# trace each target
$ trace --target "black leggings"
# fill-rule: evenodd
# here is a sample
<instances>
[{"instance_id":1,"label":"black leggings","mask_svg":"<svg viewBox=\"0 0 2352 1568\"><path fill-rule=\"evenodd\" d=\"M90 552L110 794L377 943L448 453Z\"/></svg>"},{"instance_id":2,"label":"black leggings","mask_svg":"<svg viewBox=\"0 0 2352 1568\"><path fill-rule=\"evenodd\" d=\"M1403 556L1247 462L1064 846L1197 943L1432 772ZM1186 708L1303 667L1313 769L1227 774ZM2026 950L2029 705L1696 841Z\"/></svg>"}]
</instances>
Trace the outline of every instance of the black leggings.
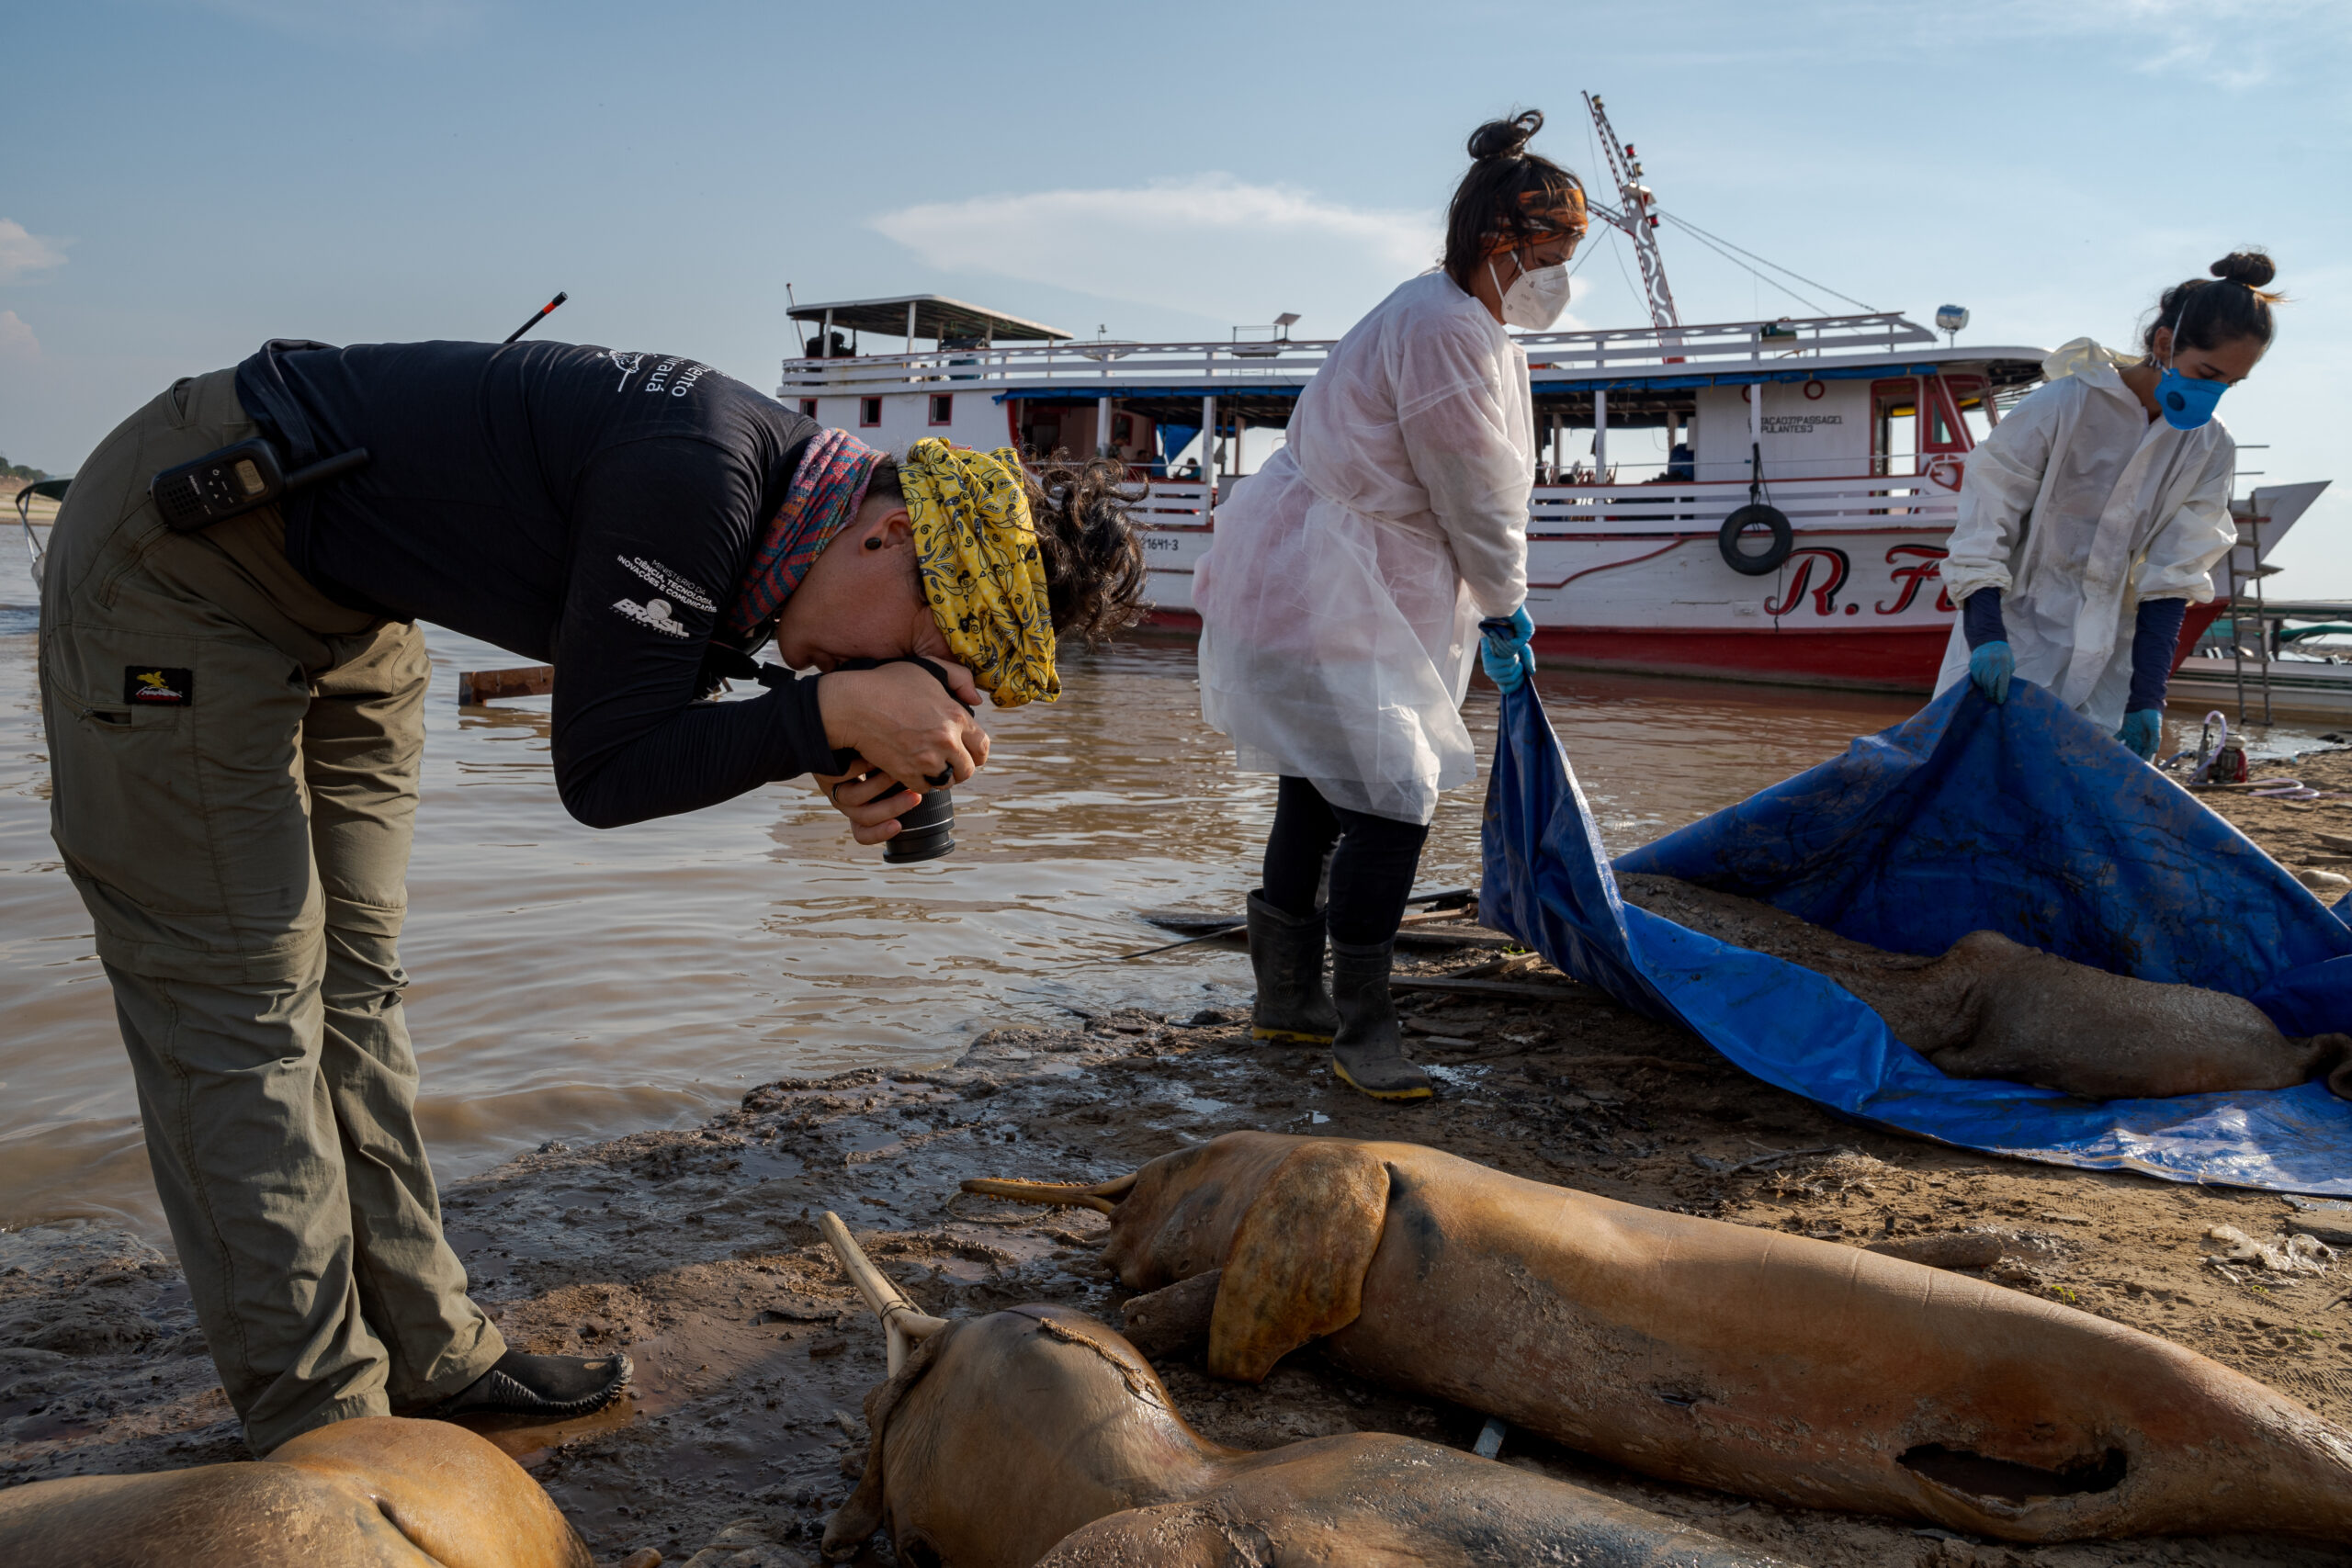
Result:
<instances>
[{"instance_id":1,"label":"black leggings","mask_svg":"<svg viewBox=\"0 0 2352 1568\"><path fill-rule=\"evenodd\" d=\"M1274 820L1267 843L1263 865L1263 898L1283 913L1307 917L1315 911L1326 856L1330 865L1329 931L1332 941L1351 945L1376 945L1394 938L1411 891L1429 827L1332 807L1306 778L1281 776Z\"/></svg>"}]
</instances>

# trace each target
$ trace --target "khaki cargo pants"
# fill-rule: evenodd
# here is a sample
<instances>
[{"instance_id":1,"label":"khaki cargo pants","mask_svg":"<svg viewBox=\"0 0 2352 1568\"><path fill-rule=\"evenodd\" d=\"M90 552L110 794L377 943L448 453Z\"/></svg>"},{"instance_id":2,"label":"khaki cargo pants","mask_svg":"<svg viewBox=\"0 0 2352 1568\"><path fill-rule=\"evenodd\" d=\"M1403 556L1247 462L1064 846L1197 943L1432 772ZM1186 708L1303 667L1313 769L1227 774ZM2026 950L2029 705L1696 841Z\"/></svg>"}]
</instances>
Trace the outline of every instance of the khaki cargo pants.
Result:
<instances>
[{"instance_id":1,"label":"khaki cargo pants","mask_svg":"<svg viewBox=\"0 0 2352 1568\"><path fill-rule=\"evenodd\" d=\"M428 666L421 631L334 605L291 570L274 506L185 536L166 530L146 492L153 473L255 434L226 370L180 382L112 433L80 471L58 518L43 583L40 661L57 844L89 911L131 1064L155 1182L213 1359L256 1454L336 1419L419 1409L466 1386L503 1353L503 1337L467 1297L464 1270L442 1237L436 1193L413 1113L417 1075L403 1017L397 945L417 794Z\"/></svg>"}]
</instances>

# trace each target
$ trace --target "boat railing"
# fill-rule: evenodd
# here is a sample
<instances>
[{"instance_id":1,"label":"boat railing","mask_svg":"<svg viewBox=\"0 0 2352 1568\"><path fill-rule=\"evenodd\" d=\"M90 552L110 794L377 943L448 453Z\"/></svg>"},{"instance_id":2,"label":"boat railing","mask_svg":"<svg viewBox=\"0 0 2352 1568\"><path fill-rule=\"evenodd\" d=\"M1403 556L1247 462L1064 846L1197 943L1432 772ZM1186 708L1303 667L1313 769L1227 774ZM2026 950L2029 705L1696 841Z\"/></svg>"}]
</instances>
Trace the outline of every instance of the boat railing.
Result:
<instances>
[{"instance_id":1,"label":"boat railing","mask_svg":"<svg viewBox=\"0 0 2352 1568\"><path fill-rule=\"evenodd\" d=\"M1732 511L1748 501L1746 482L1675 481L1627 485L1538 485L1531 497L1529 534L1532 540L1627 535L1669 536L1714 533ZM1888 531L1906 533L1951 528L1957 521L1957 494L1931 479L1848 475L1778 480L1770 486L1770 502L1787 516L1793 531ZM1208 525L1205 487L1199 482L1154 480L1136 504L1134 518L1143 528L1202 528Z\"/></svg>"},{"instance_id":2,"label":"boat railing","mask_svg":"<svg viewBox=\"0 0 2352 1568\"><path fill-rule=\"evenodd\" d=\"M1715 532L1730 513L1749 501L1747 482L1679 480L1629 485L1537 486L1531 499L1530 538L1611 534L1689 534ZM1786 515L1794 531L1949 528L1957 521L1957 493L1928 479L1841 475L1776 479L1770 487L1770 502Z\"/></svg>"},{"instance_id":3,"label":"boat railing","mask_svg":"<svg viewBox=\"0 0 2352 1568\"><path fill-rule=\"evenodd\" d=\"M1067 388L1072 396L1106 395L1135 386L1245 389L1251 384L1292 385L1309 378L1333 347L1331 339L1285 342L1071 343L953 348L915 353L785 359L777 397L880 395L978 382L983 387ZM1873 355L1935 341L1933 333L1894 312L1666 328L1638 327L1516 334L1537 381L1683 366L1695 371L1778 370L1833 357Z\"/></svg>"},{"instance_id":4,"label":"boat railing","mask_svg":"<svg viewBox=\"0 0 2352 1568\"><path fill-rule=\"evenodd\" d=\"M1200 481L1152 479L1130 509L1130 517L1143 527L1199 527L1208 525L1207 485Z\"/></svg>"}]
</instances>

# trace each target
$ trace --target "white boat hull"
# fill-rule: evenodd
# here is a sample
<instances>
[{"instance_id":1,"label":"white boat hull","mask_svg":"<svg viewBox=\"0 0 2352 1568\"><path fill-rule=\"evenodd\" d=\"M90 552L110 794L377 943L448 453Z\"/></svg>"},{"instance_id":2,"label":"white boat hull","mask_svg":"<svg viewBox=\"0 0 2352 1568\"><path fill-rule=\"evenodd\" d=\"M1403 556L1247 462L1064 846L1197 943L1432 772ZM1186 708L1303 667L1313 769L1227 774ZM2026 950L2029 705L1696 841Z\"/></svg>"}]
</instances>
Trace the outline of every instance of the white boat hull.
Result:
<instances>
[{"instance_id":1,"label":"white boat hull","mask_svg":"<svg viewBox=\"0 0 2352 1568\"><path fill-rule=\"evenodd\" d=\"M1773 501L1791 519L1793 548L1780 567L1763 576L1744 575L1726 562L1717 538L1724 517L1749 499L1745 483L1539 487L1531 506L1528 602L1539 659L1553 665L1923 692L1931 688L1955 615L1939 575L1955 512L1951 489L1928 479L1837 478L1774 486ZM1191 578L1214 535L1201 521L1201 485L1154 484L1142 513L1156 620L1175 625L1193 621ZM1758 533L1745 544L1752 554L1765 542Z\"/></svg>"}]
</instances>

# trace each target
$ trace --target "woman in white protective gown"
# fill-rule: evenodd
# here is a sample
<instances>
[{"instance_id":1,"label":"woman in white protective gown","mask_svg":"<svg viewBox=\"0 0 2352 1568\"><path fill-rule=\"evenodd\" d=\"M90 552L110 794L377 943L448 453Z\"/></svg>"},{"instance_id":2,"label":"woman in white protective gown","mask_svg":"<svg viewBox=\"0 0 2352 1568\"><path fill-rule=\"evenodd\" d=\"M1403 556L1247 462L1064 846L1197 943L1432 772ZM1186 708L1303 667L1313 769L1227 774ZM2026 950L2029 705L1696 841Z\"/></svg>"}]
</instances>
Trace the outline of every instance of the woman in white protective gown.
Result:
<instances>
[{"instance_id":1,"label":"woman in white protective gown","mask_svg":"<svg viewBox=\"0 0 2352 1568\"><path fill-rule=\"evenodd\" d=\"M1392 948L1440 793L1475 776L1475 750L1459 712L1484 621L1487 668L1509 690L1532 667L1525 599L1526 525L1535 450L1527 362L1504 326L1550 327L1567 300L1566 262L1587 227L1582 186L1573 174L1526 149L1544 117L1534 110L1481 127L1469 141L1473 164L1451 201L1443 266L1400 287L1338 344L1300 397L1283 448L1216 512L1214 542L1194 576L1204 717L1233 740L1241 768L1279 774L1277 812L1248 914L1257 1038L1330 1045L1335 1073L1378 1100L1413 1100L1430 1094L1429 1076L1406 1057L1388 986ZM1328 855L1329 907L1317 904Z\"/></svg>"},{"instance_id":2,"label":"woman in white protective gown","mask_svg":"<svg viewBox=\"0 0 2352 1568\"><path fill-rule=\"evenodd\" d=\"M2143 356L2119 355L2085 337L2067 344L2045 360L2046 383L2021 400L1969 457L1942 576L1961 610L1937 684L1939 694L1968 677L1994 703L2005 702L2012 678L2041 685L2147 760L2162 741L2163 704L2188 603L2212 599L2211 570L2236 540L2236 525L2227 510L2234 476L2234 443L2212 412L2220 395L2251 372L2272 340L2272 262L2259 252L2241 252L2212 264L2210 278L2188 280L2164 292L2143 336Z\"/></svg>"}]
</instances>

